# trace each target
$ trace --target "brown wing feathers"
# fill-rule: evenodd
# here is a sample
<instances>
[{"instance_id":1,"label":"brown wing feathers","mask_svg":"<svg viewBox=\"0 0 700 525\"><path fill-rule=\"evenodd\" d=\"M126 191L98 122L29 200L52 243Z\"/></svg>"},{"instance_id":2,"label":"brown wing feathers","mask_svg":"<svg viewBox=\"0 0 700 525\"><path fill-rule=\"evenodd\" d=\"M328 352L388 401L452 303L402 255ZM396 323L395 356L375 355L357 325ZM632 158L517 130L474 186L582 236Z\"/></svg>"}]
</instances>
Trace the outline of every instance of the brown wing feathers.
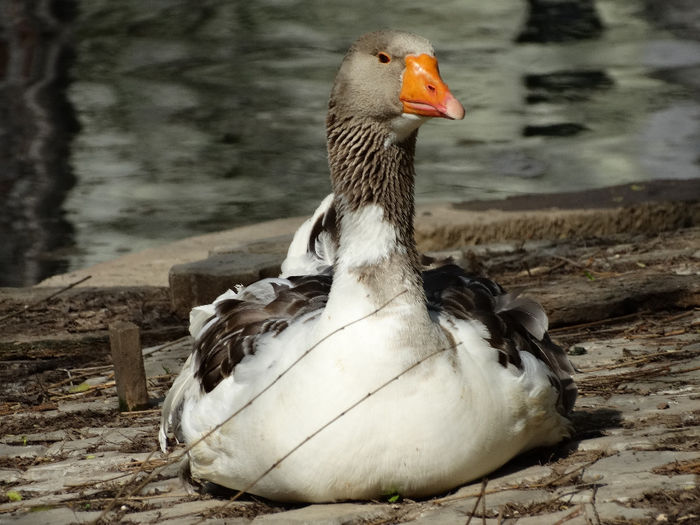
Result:
<instances>
[{"instance_id":1,"label":"brown wing feathers","mask_svg":"<svg viewBox=\"0 0 700 525\"><path fill-rule=\"evenodd\" d=\"M196 376L200 381L203 391L210 392L222 380L230 375L238 363L247 355L255 354L257 339L268 334L273 336L279 334L296 318L316 310L320 311L325 305L330 287L331 278L327 276L304 276L289 278L290 285L270 284L276 288L276 297L268 303L227 299L217 304L216 311L202 335L194 343Z\"/></svg>"},{"instance_id":2,"label":"brown wing feathers","mask_svg":"<svg viewBox=\"0 0 700 525\"><path fill-rule=\"evenodd\" d=\"M577 391L570 374L574 371L563 350L552 341L546 331L546 316L540 305L534 301L505 293L501 286L485 278L467 275L458 265L448 265L423 272L425 290L430 309L442 311L458 319L480 321L489 331L489 343L499 352L498 359L502 366L511 364L522 370L521 351L528 352L548 365L553 374L552 380L559 393L559 408L562 413L568 413L573 407Z\"/></svg>"},{"instance_id":3,"label":"brown wing feathers","mask_svg":"<svg viewBox=\"0 0 700 525\"><path fill-rule=\"evenodd\" d=\"M320 215L312 227L308 240L307 251L314 254L318 257L320 257L317 244L318 243L322 233L326 232L331 238L337 247L338 241L337 218L336 208L333 202L326 211L326 212Z\"/></svg>"},{"instance_id":4,"label":"brown wing feathers","mask_svg":"<svg viewBox=\"0 0 700 525\"><path fill-rule=\"evenodd\" d=\"M480 321L488 331L490 345L497 350L499 363L504 366L511 364L522 370L520 351L528 352L547 364L554 374L553 380L560 393L559 400L561 412L567 412L572 408L576 397L576 388L570 375L573 370L563 350L551 341L546 331L546 317L540 305L532 300L505 293L499 285L488 279L468 275L457 265L449 264L423 272L424 287L429 308L435 311L443 311L456 319ZM217 305L215 317L195 343L196 374L205 392L211 391L219 382L232 373L236 365L247 355L254 354L258 339L267 334L274 336L284 331L293 320L310 312L321 311L327 301L332 277L327 275L291 277L288 284L271 283L277 296L269 302L232 299L222 301Z\"/></svg>"}]
</instances>

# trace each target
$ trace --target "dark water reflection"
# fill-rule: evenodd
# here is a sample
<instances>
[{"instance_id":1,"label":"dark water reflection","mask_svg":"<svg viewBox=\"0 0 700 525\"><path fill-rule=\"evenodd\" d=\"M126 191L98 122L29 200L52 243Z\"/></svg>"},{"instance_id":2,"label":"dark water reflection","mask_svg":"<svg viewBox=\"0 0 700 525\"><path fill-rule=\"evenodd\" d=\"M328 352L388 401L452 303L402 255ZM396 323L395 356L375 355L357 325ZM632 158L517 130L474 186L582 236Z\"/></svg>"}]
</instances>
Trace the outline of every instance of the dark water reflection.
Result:
<instances>
[{"instance_id":1,"label":"dark water reflection","mask_svg":"<svg viewBox=\"0 0 700 525\"><path fill-rule=\"evenodd\" d=\"M527 18L523 28L515 41L522 43L537 43L564 42L597 38L601 36L604 27L602 23L594 0L528 0L529 9Z\"/></svg>"},{"instance_id":2,"label":"dark water reflection","mask_svg":"<svg viewBox=\"0 0 700 525\"><path fill-rule=\"evenodd\" d=\"M7 0L0 4L2 27L0 39L0 252L0 284L11 285L31 284L50 274L66 270L69 266L66 258L47 255L70 244L73 231L72 225L64 218L63 201L75 182L68 160L71 137L78 128L72 107L65 94L73 52L67 29L76 14L74 3L68 1L40 6L38 2Z\"/></svg>"},{"instance_id":3,"label":"dark water reflection","mask_svg":"<svg viewBox=\"0 0 700 525\"><path fill-rule=\"evenodd\" d=\"M328 191L323 122L330 83L347 45L359 34L379 27L395 27L421 33L435 42L444 76L468 110L463 123L430 123L422 129L417 161L419 201L499 198L514 194L586 189L627 182L700 176L700 4L691 0L495 0L484 2L357 1L340 6L337 2L289 0L217 1L3 0L0 45L0 223L3 241L0 251L0 285L30 284L57 271L84 266L127 252L192 235L267 219L309 213ZM18 36L24 26L35 27L35 47L54 59L36 63L37 76L27 79L9 66L27 53L27 43ZM37 84L44 95L39 106L25 103ZM82 127L76 130L67 99ZM72 80L66 96L64 88L67 70ZM71 69L66 58L75 53Z\"/></svg>"}]
</instances>

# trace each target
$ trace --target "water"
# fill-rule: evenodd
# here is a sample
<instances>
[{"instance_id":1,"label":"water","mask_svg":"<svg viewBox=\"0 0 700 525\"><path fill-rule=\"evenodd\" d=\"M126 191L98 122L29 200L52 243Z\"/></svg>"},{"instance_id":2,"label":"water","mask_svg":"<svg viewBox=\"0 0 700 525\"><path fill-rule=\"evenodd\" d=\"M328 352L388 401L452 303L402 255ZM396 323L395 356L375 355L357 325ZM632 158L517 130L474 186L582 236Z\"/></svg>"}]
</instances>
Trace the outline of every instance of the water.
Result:
<instances>
[{"instance_id":1,"label":"water","mask_svg":"<svg viewBox=\"0 0 700 525\"><path fill-rule=\"evenodd\" d=\"M700 177L700 3L690 0L493 0L486 2L357 1L350 3L287 0L223 1L0 0L0 233L0 285L30 285L54 273L82 267L126 253L189 236L273 218L308 214L329 190L324 141L325 108L332 79L347 45L363 32L384 27L411 30L434 41L444 79L468 110L462 122L431 122L422 128L417 153L418 201L493 199L516 194L579 190L654 179Z\"/></svg>"}]
</instances>

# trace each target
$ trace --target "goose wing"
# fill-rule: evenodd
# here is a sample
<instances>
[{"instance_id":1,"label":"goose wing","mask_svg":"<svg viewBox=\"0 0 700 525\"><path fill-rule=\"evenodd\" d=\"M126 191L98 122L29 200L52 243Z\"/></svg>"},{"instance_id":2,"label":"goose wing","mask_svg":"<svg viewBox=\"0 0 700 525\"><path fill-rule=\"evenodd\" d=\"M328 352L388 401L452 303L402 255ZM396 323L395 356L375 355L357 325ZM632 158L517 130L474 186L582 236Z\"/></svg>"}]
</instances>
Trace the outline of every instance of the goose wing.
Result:
<instances>
[{"instance_id":1,"label":"goose wing","mask_svg":"<svg viewBox=\"0 0 700 525\"><path fill-rule=\"evenodd\" d=\"M289 326L315 312L321 312L326 304L332 278L326 274L296 277L263 279L236 292L229 291L222 295L210 305L195 308L191 315L191 331L195 340L192 352L172 386L163 404L159 440L163 451L167 449L167 434L171 427L179 440L179 425L183 404L189 399L195 399L211 391L222 381L233 374L237 365L247 356L255 354L260 338L277 337Z\"/></svg>"},{"instance_id":2,"label":"goose wing","mask_svg":"<svg viewBox=\"0 0 700 525\"><path fill-rule=\"evenodd\" d=\"M258 339L269 334L275 337L298 319L313 311L321 311L326 304L332 277L323 275L308 275L281 279L271 279L269 285L273 291L271 299L267 293L262 302L257 299L261 296L245 289L235 298L226 298L216 304L216 312L205 325L200 336L196 339L193 352L194 358L195 375L200 382L204 392L211 391L225 378L232 374L236 365L246 356L255 354ZM260 288L261 283L254 283Z\"/></svg>"},{"instance_id":3,"label":"goose wing","mask_svg":"<svg viewBox=\"0 0 700 525\"><path fill-rule=\"evenodd\" d=\"M336 212L333 201L335 195L331 193L324 199L310 218L305 221L295 234L288 250L287 256L281 267L281 277L304 275L329 274L332 268L337 250L338 240L336 225Z\"/></svg>"},{"instance_id":4,"label":"goose wing","mask_svg":"<svg viewBox=\"0 0 700 525\"><path fill-rule=\"evenodd\" d=\"M457 265L450 264L423 272L424 286L429 308L437 313L441 312L457 320L477 320L485 326L489 335L488 342L498 353L498 362L505 367L511 365L523 370L521 352L528 352L548 366L551 385L558 391L558 409L564 416L572 410L577 394L577 389L571 375L574 369L563 350L551 340L547 332L548 319L541 305L533 300L515 293L507 293L500 285L486 278L470 275Z\"/></svg>"}]
</instances>

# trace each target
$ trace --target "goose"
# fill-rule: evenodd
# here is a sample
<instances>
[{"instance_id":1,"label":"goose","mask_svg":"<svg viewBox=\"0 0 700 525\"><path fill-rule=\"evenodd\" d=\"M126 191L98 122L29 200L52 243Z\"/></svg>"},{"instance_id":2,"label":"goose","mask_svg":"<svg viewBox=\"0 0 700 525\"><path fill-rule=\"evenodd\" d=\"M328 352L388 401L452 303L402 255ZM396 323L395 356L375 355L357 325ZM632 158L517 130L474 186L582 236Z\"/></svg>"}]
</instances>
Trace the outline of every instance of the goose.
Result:
<instances>
[{"instance_id":1,"label":"goose","mask_svg":"<svg viewBox=\"0 0 700 525\"><path fill-rule=\"evenodd\" d=\"M567 355L547 336L548 318L539 304L482 277L471 276L453 263L423 271L414 236L414 153L418 127L431 118L463 119L465 111L441 78L432 45L422 37L394 30L365 34L352 45L342 61L331 92L327 116L327 147L333 191L294 236L281 275L229 290L211 304L194 308L189 319L194 347L163 403L159 442L166 452L170 433L187 446L185 467L189 477L278 501L315 502L374 499L395 492L407 497L426 497L445 492L494 471L515 456L534 447L554 445L570 435L572 428L567 414L572 410L577 392Z\"/></svg>"}]
</instances>

